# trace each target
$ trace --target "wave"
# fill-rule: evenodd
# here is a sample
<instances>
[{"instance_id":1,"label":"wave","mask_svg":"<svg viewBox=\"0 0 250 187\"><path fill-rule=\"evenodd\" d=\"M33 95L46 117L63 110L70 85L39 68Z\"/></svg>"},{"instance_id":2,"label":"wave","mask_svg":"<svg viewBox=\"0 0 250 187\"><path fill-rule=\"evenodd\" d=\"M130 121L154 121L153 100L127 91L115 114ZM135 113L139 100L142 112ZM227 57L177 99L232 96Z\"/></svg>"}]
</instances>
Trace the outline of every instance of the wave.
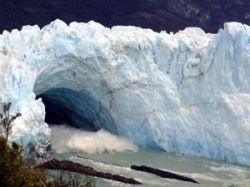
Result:
<instances>
[{"instance_id":1,"label":"wave","mask_svg":"<svg viewBox=\"0 0 250 187\"><path fill-rule=\"evenodd\" d=\"M132 151L134 152L138 150L137 146L135 145L129 140L125 138L114 135L109 132L102 129L96 132L89 132L78 129L71 128L63 125L61 126L51 126L52 142L53 149L58 153L69 152L75 151L78 152L85 152L90 154L99 153L121 152L126 151Z\"/></svg>"}]
</instances>

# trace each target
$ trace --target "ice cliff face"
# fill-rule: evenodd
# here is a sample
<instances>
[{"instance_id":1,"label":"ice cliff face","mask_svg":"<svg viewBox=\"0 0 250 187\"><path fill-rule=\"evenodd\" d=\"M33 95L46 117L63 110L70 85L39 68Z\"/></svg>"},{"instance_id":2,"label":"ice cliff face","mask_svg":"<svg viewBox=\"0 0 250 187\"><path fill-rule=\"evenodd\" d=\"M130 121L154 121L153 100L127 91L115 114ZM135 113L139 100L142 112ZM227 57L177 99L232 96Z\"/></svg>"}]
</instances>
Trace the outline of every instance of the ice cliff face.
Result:
<instances>
[{"instance_id":1,"label":"ice cliff face","mask_svg":"<svg viewBox=\"0 0 250 187\"><path fill-rule=\"evenodd\" d=\"M24 26L21 31L14 30L10 33L5 31L0 37L0 101L12 101L14 107L12 109L23 114L16 122L12 138L26 145L30 143L47 143L50 139L50 131L48 126L45 122L45 108L41 99L34 99L38 95L42 95L50 102L50 108L55 109L65 108L64 116L69 115L70 120L78 126L96 129L103 128L113 133L129 138L142 147L162 149L167 151L195 155L199 155L215 159L250 165L250 27L239 23L228 23L215 35L204 33L200 28L188 28L175 34L159 33L135 27L114 27L110 30L95 22L83 23L73 23L69 25L57 20L40 30L37 26Z\"/></svg>"}]
</instances>

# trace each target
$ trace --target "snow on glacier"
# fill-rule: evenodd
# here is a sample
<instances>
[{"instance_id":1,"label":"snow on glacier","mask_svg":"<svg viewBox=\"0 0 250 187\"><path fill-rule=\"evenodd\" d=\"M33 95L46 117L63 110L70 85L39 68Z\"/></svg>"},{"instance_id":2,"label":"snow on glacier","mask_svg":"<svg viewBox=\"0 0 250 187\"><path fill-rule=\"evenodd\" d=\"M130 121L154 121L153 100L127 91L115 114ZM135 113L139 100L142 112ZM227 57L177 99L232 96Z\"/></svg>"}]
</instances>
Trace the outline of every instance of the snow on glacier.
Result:
<instances>
[{"instance_id":1,"label":"snow on glacier","mask_svg":"<svg viewBox=\"0 0 250 187\"><path fill-rule=\"evenodd\" d=\"M175 34L163 32L157 33L152 30L129 26L117 26L110 29L92 21L87 23L79 23L73 22L68 25L58 19L41 29L37 26L25 26L20 30L4 31L0 37L0 102L13 102L13 112L22 112L22 117L17 121L11 138L25 145L30 143L45 144L50 142L50 130L45 121L45 108L41 99L35 99L37 95L50 92L56 89L67 89L50 96L54 99L81 114L98 128L103 128L113 133L130 139L142 147L159 149L179 153L202 156L209 158L228 161L234 163L250 165L250 27L239 23L226 23L223 28L216 34L209 34L198 28L188 28Z\"/></svg>"}]
</instances>

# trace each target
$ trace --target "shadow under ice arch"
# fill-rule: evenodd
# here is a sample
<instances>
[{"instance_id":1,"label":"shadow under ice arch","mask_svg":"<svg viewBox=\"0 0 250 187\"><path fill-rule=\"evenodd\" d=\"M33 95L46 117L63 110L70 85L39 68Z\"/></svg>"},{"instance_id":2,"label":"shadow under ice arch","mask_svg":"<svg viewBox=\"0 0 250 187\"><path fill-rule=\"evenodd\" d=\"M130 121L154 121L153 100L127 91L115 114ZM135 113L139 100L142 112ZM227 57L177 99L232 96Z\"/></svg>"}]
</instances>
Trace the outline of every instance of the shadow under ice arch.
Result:
<instances>
[{"instance_id":1,"label":"shadow under ice arch","mask_svg":"<svg viewBox=\"0 0 250 187\"><path fill-rule=\"evenodd\" d=\"M89 93L86 93L65 88L55 88L47 91L37 96L37 98L42 98L42 102L44 103L46 112L45 121L49 124L63 124L82 129L89 131L96 131L100 129L104 129L109 131L113 133L113 134L117 134L117 129L114 121L108 110L97 100Z\"/></svg>"},{"instance_id":2,"label":"shadow under ice arch","mask_svg":"<svg viewBox=\"0 0 250 187\"><path fill-rule=\"evenodd\" d=\"M87 59L78 59L72 54L66 54L68 55L63 55L52 61L43 62L43 68L38 71L38 75L35 82L34 91L36 95L36 98L42 98L42 101L45 106L46 115L45 116L45 121L49 124L63 124L79 128L90 131L96 131L100 129L104 129L114 134L118 134L117 127L109 109L102 104L101 100L107 90L108 85L106 85L106 89L100 90L100 84L107 84L103 78L98 73L98 71L95 66L95 61L100 59L91 58Z\"/></svg>"}]
</instances>

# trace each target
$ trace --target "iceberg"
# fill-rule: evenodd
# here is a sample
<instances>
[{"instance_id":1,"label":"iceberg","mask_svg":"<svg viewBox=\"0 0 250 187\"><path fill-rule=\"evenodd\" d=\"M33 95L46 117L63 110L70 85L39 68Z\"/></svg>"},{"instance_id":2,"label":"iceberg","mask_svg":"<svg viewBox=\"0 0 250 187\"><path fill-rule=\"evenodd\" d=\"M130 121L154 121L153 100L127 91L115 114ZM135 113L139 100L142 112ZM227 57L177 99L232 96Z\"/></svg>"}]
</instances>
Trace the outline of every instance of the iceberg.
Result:
<instances>
[{"instance_id":1,"label":"iceberg","mask_svg":"<svg viewBox=\"0 0 250 187\"><path fill-rule=\"evenodd\" d=\"M187 28L176 33L157 32L132 26L118 26L107 28L96 22L80 23L73 22L68 25L62 21L56 20L41 29L37 26L25 26L20 30L4 31L0 37L0 102L12 102L12 112L22 112L22 117L16 121L11 138L25 146L31 144L50 144L50 127L45 121L45 107L48 103L50 112L58 117L59 122L62 116L73 124L84 129L93 130L103 129L117 135L130 139L140 147L163 150L170 152L193 155L250 166L250 26L235 22L225 23L224 27L215 34L206 33L199 28Z\"/></svg>"}]
</instances>

